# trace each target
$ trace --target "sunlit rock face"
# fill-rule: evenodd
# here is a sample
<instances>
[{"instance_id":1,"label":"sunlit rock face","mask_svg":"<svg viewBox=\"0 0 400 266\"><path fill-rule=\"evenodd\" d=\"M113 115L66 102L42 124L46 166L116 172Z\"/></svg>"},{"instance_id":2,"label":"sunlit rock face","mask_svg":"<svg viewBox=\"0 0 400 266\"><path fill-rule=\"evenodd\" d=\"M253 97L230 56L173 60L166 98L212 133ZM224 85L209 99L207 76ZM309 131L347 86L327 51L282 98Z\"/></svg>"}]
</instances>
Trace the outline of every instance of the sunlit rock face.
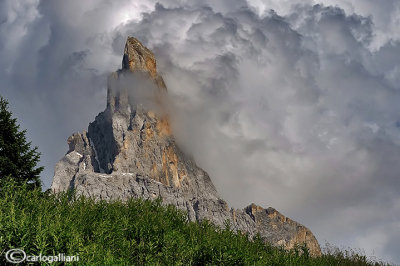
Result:
<instances>
[{"instance_id":1,"label":"sunlit rock face","mask_svg":"<svg viewBox=\"0 0 400 266\"><path fill-rule=\"evenodd\" d=\"M174 139L167 114L163 110L162 98L166 95L167 89L162 78L158 73L154 55L135 38L128 37L124 51L121 69L111 74L108 80L107 107L89 125L88 130L81 133L75 133L68 139L69 149L66 155L57 163L51 188L55 193L73 188L78 194L107 200L135 198L152 199L160 197L165 204L172 204L187 212L189 221L201 221L206 219L223 228L228 220L232 228L253 236L258 233L268 241L275 245L281 245L288 249L292 248L296 245L306 243L313 255L321 255L319 244L311 231L302 225L284 216L272 208L264 209L253 204L242 210L230 209L228 204L220 198L208 174L196 165L192 158L183 152L177 145ZM151 99L152 105L142 105L140 101L144 96Z\"/></svg>"}]
</instances>

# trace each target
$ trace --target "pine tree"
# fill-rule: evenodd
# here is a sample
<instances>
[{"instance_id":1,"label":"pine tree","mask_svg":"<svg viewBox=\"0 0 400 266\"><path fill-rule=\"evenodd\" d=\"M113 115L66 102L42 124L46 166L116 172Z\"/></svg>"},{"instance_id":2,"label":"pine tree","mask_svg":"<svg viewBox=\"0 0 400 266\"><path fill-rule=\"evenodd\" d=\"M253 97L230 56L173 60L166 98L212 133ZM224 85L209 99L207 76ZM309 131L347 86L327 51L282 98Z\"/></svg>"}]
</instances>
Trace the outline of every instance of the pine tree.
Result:
<instances>
[{"instance_id":1,"label":"pine tree","mask_svg":"<svg viewBox=\"0 0 400 266\"><path fill-rule=\"evenodd\" d=\"M37 164L40 158L40 153L37 151L38 147L31 148L31 143L26 141L26 130L20 131L20 127L17 123L16 119L12 117L12 113L8 109L8 102L0 95L0 182L8 178L12 178L21 184L27 183L29 187L40 187L41 185L39 174L43 171L43 167L37 167Z\"/></svg>"}]
</instances>

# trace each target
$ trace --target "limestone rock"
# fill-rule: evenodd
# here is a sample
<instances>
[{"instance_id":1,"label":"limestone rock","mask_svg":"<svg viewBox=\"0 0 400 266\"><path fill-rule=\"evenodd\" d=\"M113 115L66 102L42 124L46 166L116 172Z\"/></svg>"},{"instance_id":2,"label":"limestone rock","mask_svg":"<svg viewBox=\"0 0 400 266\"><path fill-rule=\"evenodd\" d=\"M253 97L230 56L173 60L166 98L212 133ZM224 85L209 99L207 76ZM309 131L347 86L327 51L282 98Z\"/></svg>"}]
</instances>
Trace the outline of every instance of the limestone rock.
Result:
<instances>
[{"instance_id":1,"label":"limestone rock","mask_svg":"<svg viewBox=\"0 0 400 266\"><path fill-rule=\"evenodd\" d=\"M273 208L270 207L266 209L263 208L254 204L252 204L245 208L246 213L250 216L255 223L256 231L262 235L267 237L270 241L279 245L282 245L289 249L294 248L297 244L306 243L312 254L320 254L320 249L319 245L311 231L302 225L283 215Z\"/></svg>"},{"instance_id":2,"label":"limestone rock","mask_svg":"<svg viewBox=\"0 0 400 266\"><path fill-rule=\"evenodd\" d=\"M157 73L156 64L156 60L152 52L147 48L138 40L132 37L128 37L127 41L125 46L123 59L122 64L122 70L129 70L132 72L144 72L149 74L151 78L153 78L160 88L166 89L165 84L161 76Z\"/></svg>"},{"instance_id":3,"label":"limestone rock","mask_svg":"<svg viewBox=\"0 0 400 266\"><path fill-rule=\"evenodd\" d=\"M154 83L160 94L166 93L166 87L162 78L157 72L155 56L135 38L129 37L125 47L121 70L111 74L108 81L107 108L95 118L94 122L90 123L87 132L75 133L68 139L69 149L66 155L57 163L51 189L56 192L72 189L81 195L107 200L135 198L152 199L160 197L164 204L171 204L187 212L189 221L201 221L206 219L221 227L228 221L233 229L246 233L251 237L258 233L267 241L275 245L282 245L289 250L297 244L306 243L312 255L321 255L320 246L310 230L298 223L284 216L272 208L264 209L253 204L242 210L231 209L220 197L207 173L196 165L194 161L180 150L175 141L166 115L161 115L136 105L132 105L128 89L115 86L123 76L141 73Z\"/></svg>"}]
</instances>

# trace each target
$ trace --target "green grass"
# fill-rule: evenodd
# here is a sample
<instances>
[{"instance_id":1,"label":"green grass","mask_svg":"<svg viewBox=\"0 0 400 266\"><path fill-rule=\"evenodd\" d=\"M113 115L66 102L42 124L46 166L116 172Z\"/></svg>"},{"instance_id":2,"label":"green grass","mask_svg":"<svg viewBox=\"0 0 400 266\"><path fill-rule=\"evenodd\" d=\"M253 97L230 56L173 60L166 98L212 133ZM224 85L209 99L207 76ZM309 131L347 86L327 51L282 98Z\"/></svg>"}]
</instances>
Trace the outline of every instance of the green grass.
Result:
<instances>
[{"instance_id":1,"label":"green grass","mask_svg":"<svg viewBox=\"0 0 400 266\"><path fill-rule=\"evenodd\" d=\"M165 207L159 201L130 200L126 203L116 202L109 203L85 198L78 198L65 193L56 196L36 190L30 190L13 182L6 182L0 189L0 265L5 263L5 252L12 248L20 248L30 255L54 255L61 253L68 255L79 255L79 265L376 265L364 256L350 252L336 251L317 258L310 257L304 247L289 251L266 244L259 238L249 241L246 235L235 233L228 229L222 230L206 222L199 224L186 221L184 213L171 206Z\"/></svg>"}]
</instances>

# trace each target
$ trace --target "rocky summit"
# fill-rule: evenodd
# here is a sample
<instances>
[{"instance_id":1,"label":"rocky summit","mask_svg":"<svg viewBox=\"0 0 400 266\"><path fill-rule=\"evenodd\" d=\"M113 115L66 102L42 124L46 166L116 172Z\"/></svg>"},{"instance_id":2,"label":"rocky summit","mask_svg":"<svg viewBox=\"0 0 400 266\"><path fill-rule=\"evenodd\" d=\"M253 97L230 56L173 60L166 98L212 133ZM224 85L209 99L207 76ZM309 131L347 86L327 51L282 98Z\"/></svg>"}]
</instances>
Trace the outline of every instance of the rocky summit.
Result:
<instances>
[{"instance_id":1,"label":"rocky summit","mask_svg":"<svg viewBox=\"0 0 400 266\"><path fill-rule=\"evenodd\" d=\"M159 100L168 90L162 78L157 71L156 61L153 53L133 37L128 37L124 52L121 69L111 74L108 81L107 106L89 125L88 130L81 133L75 133L68 138L69 149L66 155L57 163L51 189L56 192L72 189L80 195L106 200L135 198L152 199L161 198L164 204L171 204L187 212L188 220L198 222L206 219L223 228L228 220L232 229L247 233L252 237L258 233L268 242L290 249L297 245L306 244L311 254L316 256L321 254L320 246L311 231L302 225L286 217L271 207L266 209L253 204L243 209L233 209L220 197L208 174L195 163L193 159L182 151L176 144L166 113L152 110L138 102L131 90L148 90L156 105L163 105ZM132 76L141 78L128 79ZM142 82L144 78L148 83Z\"/></svg>"}]
</instances>

